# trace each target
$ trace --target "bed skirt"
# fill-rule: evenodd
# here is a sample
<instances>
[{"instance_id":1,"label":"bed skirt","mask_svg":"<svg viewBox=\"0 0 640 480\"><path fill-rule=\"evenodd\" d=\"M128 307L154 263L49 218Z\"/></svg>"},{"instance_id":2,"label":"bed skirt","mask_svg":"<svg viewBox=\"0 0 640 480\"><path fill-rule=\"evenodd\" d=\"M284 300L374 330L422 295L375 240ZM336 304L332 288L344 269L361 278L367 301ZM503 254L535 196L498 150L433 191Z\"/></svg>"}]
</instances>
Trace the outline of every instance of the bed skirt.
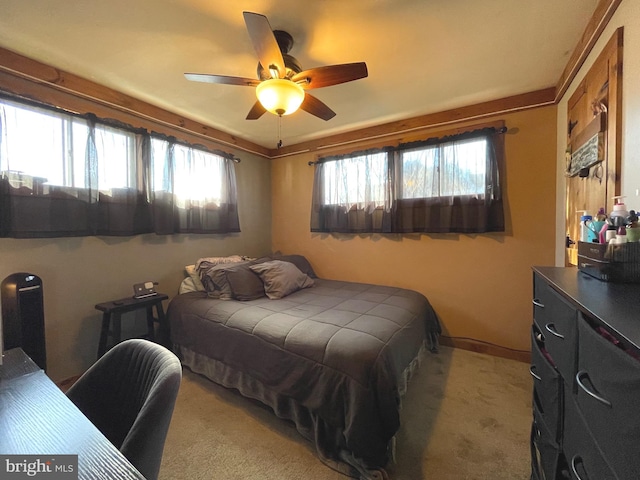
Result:
<instances>
[{"instance_id":1,"label":"bed skirt","mask_svg":"<svg viewBox=\"0 0 640 480\"><path fill-rule=\"evenodd\" d=\"M329 452L321 446L328 444L340 446L344 441L341 432L329 425L321 418L292 398L278 394L250 375L180 345L174 344L174 350L185 366L195 373L200 374L212 381L227 388L234 389L244 396L258 401L271 408L277 417L293 422L298 432L306 439L315 445L317 454L321 461L331 468L345 475L362 480L385 480L389 478L384 468L371 468L345 448L339 448L337 458L334 452ZM427 348L423 345L418 354L405 370L398 388L398 393L401 398L406 391L408 381L418 368L426 349L435 351L434 345L430 344ZM395 435L388 445L388 458L395 459Z\"/></svg>"}]
</instances>

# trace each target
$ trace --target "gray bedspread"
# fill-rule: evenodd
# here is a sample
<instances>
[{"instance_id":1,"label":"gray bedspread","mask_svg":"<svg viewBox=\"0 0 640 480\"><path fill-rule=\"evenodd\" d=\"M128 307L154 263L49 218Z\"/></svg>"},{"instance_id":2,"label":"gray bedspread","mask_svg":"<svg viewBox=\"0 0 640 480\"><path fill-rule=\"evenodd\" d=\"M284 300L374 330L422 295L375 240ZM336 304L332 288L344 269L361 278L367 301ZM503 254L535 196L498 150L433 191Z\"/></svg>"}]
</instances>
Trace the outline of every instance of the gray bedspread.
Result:
<instances>
[{"instance_id":1,"label":"gray bedspread","mask_svg":"<svg viewBox=\"0 0 640 480\"><path fill-rule=\"evenodd\" d=\"M405 289L328 280L317 278L313 287L300 290L280 300L259 299L245 302L210 299L203 291L179 295L172 300L167 311L174 350L187 367L227 387L238 389L243 395L259 400L272 408L277 415L293 421L302 435L314 442L320 458L331 467L350 476L365 478L385 477L384 468L389 459L391 440L399 429L400 386L407 370L423 348L436 349L440 326L431 305L422 294Z\"/></svg>"}]
</instances>

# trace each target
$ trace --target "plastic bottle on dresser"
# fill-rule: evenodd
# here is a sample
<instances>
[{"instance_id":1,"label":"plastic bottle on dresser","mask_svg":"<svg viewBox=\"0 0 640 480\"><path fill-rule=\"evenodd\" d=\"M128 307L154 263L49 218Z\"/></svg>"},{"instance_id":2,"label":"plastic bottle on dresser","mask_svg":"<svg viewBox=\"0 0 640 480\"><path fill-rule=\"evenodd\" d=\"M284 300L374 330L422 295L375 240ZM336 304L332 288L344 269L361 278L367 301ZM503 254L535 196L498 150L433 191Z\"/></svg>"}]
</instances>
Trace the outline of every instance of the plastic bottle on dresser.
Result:
<instances>
[{"instance_id":1,"label":"plastic bottle on dresser","mask_svg":"<svg viewBox=\"0 0 640 480\"><path fill-rule=\"evenodd\" d=\"M629 214L624 203L621 199L625 198L625 196L615 196L617 197L612 197L614 201L613 209L609 217L610 219L610 223L617 228L621 226L626 226L627 218Z\"/></svg>"},{"instance_id":2,"label":"plastic bottle on dresser","mask_svg":"<svg viewBox=\"0 0 640 480\"><path fill-rule=\"evenodd\" d=\"M640 241L640 233L639 220L638 215L636 211L632 209L629 210L629 215L627 219L627 229L626 233L628 242L636 242Z\"/></svg>"},{"instance_id":3,"label":"plastic bottle on dresser","mask_svg":"<svg viewBox=\"0 0 640 480\"><path fill-rule=\"evenodd\" d=\"M594 218L588 214L586 210L578 210L577 213L582 213L580 220L580 238L579 238L581 242L588 242L589 240L590 224Z\"/></svg>"},{"instance_id":4,"label":"plastic bottle on dresser","mask_svg":"<svg viewBox=\"0 0 640 480\"><path fill-rule=\"evenodd\" d=\"M598 243L605 243L605 233L608 228L607 217L604 207L600 207L597 214L592 222L589 226L592 233L590 234L589 239L591 242Z\"/></svg>"}]
</instances>

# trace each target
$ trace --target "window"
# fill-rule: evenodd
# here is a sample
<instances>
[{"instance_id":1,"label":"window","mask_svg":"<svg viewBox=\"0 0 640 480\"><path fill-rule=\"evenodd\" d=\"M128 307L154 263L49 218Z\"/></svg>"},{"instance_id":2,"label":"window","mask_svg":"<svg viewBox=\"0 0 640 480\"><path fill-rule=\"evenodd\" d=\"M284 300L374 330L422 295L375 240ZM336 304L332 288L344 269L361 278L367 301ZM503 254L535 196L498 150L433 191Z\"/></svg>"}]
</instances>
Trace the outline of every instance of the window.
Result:
<instances>
[{"instance_id":1,"label":"window","mask_svg":"<svg viewBox=\"0 0 640 480\"><path fill-rule=\"evenodd\" d=\"M97 161L97 186L100 191L109 191L116 188L123 189L134 189L138 187L136 171L136 146L138 141L134 133L105 126L95 125L95 145ZM89 178L83 168L84 178ZM82 185L88 187L88 180Z\"/></svg>"},{"instance_id":2,"label":"window","mask_svg":"<svg viewBox=\"0 0 640 480\"><path fill-rule=\"evenodd\" d=\"M0 99L0 236L23 237L44 237L94 235L131 235L150 232L163 233L223 233L239 231L233 156L228 154L210 152L199 147L178 143L174 138L153 136L147 132L99 120L92 116L78 116L53 109L23 104L16 101Z\"/></svg>"},{"instance_id":3,"label":"window","mask_svg":"<svg viewBox=\"0 0 640 480\"><path fill-rule=\"evenodd\" d=\"M357 208L375 208L385 205L387 180L388 162L386 153L374 153L370 155L361 155L328 162L324 165L324 172L323 205L343 205L346 209Z\"/></svg>"},{"instance_id":4,"label":"window","mask_svg":"<svg viewBox=\"0 0 640 480\"><path fill-rule=\"evenodd\" d=\"M430 198L446 196L484 195L485 191L486 164L487 160L487 138L482 138L456 142L450 142L442 144L407 150L399 152L401 167L400 198L410 199L421 198Z\"/></svg>"},{"instance_id":5,"label":"window","mask_svg":"<svg viewBox=\"0 0 640 480\"><path fill-rule=\"evenodd\" d=\"M152 137L151 141L152 149L152 166L153 176L152 191L157 192L163 192L172 191L176 198L176 203L184 208L187 204L200 206L213 205L220 206L226 196L225 181L225 158L221 156L180 144L171 145L168 140Z\"/></svg>"},{"instance_id":6,"label":"window","mask_svg":"<svg viewBox=\"0 0 640 480\"><path fill-rule=\"evenodd\" d=\"M499 183L499 166L502 161L502 129L486 128L457 135L400 145L396 147L321 159L316 166L310 230L324 232L349 232L353 233L380 232L473 233L504 230L504 218Z\"/></svg>"},{"instance_id":7,"label":"window","mask_svg":"<svg viewBox=\"0 0 640 480\"><path fill-rule=\"evenodd\" d=\"M0 171L19 173L40 179L50 185L74 187L75 186L84 187L84 167L88 128L85 120L39 108L25 108L16 103L4 101L0 105L0 124L2 128L0 159Z\"/></svg>"},{"instance_id":8,"label":"window","mask_svg":"<svg viewBox=\"0 0 640 480\"><path fill-rule=\"evenodd\" d=\"M218 206L223 202L223 195L224 158L207 152L180 145L176 145L174 149L175 159L174 193L178 202L183 205L187 202L195 205L204 206L211 204Z\"/></svg>"},{"instance_id":9,"label":"window","mask_svg":"<svg viewBox=\"0 0 640 480\"><path fill-rule=\"evenodd\" d=\"M37 107L26 108L18 103L3 101L0 105L0 117L3 127L3 133L0 172L17 172L21 174L42 179L44 184L52 186L87 188L93 187L106 192L114 188L135 188L136 137L133 133L102 125L96 125L92 130L86 119ZM96 176L92 178L87 169L87 152L88 142L92 142L95 161Z\"/></svg>"}]
</instances>

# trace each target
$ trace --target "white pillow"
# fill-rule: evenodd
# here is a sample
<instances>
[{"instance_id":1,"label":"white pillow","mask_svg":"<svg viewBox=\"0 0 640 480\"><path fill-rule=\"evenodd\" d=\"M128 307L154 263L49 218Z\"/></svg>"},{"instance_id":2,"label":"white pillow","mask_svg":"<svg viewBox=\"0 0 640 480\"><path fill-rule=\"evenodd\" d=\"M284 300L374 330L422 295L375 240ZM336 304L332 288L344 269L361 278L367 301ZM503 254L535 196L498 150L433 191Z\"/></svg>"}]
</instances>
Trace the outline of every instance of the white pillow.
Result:
<instances>
[{"instance_id":1,"label":"white pillow","mask_svg":"<svg viewBox=\"0 0 640 480\"><path fill-rule=\"evenodd\" d=\"M195 285L194 284L193 278L189 277L187 277L181 282L178 293L181 294L197 291L198 291Z\"/></svg>"},{"instance_id":2,"label":"white pillow","mask_svg":"<svg viewBox=\"0 0 640 480\"><path fill-rule=\"evenodd\" d=\"M195 291L206 291L195 268L195 265L185 265L185 270L192 282Z\"/></svg>"}]
</instances>

